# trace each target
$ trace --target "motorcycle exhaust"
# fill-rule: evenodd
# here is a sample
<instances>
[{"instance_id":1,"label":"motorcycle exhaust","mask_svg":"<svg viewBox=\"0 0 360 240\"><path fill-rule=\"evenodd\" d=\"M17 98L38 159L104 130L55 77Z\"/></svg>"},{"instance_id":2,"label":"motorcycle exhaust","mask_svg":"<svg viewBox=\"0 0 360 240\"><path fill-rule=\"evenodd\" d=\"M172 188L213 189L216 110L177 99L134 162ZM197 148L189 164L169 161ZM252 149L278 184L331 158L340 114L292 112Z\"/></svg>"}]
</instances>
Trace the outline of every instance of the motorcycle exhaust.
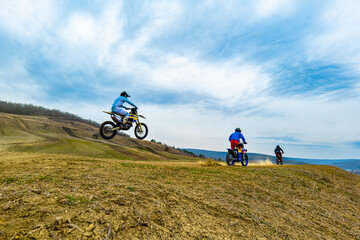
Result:
<instances>
[{"instance_id":1,"label":"motorcycle exhaust","mask_svg":"<svg viewBox=\"0 0 360 240\"><path fill-rule=\"evenodd\" d=\"M112 120L116 123L119 124L121 123L119 119L114 115L111 115Z\"/></svg>"}]
</instances>

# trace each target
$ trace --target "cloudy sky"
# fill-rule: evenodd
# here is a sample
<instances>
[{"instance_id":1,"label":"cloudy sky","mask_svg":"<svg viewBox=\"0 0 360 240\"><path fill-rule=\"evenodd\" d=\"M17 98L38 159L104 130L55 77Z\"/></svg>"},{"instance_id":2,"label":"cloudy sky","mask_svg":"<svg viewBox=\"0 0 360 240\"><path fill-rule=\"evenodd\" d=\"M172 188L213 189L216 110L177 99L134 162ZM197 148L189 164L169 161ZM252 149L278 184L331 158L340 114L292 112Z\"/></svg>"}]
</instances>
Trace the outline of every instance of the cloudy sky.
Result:
<instances>
[{"instance_id":1,"label":"cloudy sky","mask_svg":"<svg viewBox=\"0 0 360 240\"><path fill-rule=\"evenodd\" d=\"M108 120L108 116L100 111L110 109L114 99L125 89L131 96L130 100L139 107L139 112L145 116L150 132L148 137L172 146L223 151L229 145L228 136L239 126L248 141L249 152L272 154L274 147L278 144L282 146L287 157L336 158L360 158L360 0L327 1L278 0L230 1L102 1L0 0L0 100L23 103L29 103L70 112L100 122Z\"/></svg>"}]
</instances>

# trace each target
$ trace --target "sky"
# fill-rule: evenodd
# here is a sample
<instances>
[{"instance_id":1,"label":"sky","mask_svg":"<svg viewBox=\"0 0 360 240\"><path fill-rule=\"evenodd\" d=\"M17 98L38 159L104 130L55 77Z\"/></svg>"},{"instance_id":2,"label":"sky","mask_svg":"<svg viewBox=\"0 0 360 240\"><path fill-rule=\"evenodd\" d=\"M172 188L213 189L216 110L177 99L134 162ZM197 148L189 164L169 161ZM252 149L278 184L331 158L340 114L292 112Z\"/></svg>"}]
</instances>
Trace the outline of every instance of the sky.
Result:
<instances>
[{"instance_id":1,"label":"sky","mask_svg":"<svg viewBox=\"0 0 360 240\"><path fill-rule=\"evenodd\" d=\"M110 118L101 111L110 109L113 102L123 90L132 95L129 99L139 107L138 112L146 117L144 121L149 127L148 140L154 139L175 147L225 151L229 145L228 136L239 126L248 143L248 152L271 154L277 144L285 150L285 157L320 158L360 158L360 0L330 0L304 1L300 0L206 1L105 1L1 0L0 5L0 100L21 103L28 103L69 112L100 123Z\"/></svg>"}]
</instances>

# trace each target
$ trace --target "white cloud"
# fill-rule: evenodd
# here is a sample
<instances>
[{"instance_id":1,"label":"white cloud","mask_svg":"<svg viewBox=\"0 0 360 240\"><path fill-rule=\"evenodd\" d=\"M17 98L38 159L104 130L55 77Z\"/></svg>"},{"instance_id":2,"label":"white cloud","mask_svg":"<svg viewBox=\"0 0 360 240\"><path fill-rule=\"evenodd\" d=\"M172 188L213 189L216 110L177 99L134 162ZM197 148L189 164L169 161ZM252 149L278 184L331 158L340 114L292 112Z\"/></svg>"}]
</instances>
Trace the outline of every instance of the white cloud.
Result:
<instances>
[{"instance_id":1,"label":"white cloud","mask_svg":"<svg viewBox=\"0 0 360 240\"><path fill-rule=\"evenodd\" d=\"M254 15L256 19L260 19L270 17L275 15L276 16L289 16L295 9L296 0L258 0L254 2L255 13Z\"/></svg>"},{"instance_id":2,"label":"white cloud","mask_svg":"<svg viewBox=\"0 0 360 240\"><path fill-rule=\"evenodd\" d=\"M0 67L0 99L6 101L18 102L23 103L37 103L35 99L38 99L44 96L44 89L37 82L32 76L30 76L25 66L24 62L17 59L8 59L8 63Z\"/></svg>"},{"instance_id":3,"label":"white cloud","mask_svg":"<svg viewBox=\"0 0 360 240\"><path fill-rule=\"evenodd\" d=\"M133 74L138 73L140 69L147 68L146 63L140 60L143 56L147 56L155 58L155 54L162 54L148 49L147 44L155 38L159 36L171 26L181 12L181 7L176 1L166 2L159 1L149 4L149 15L141 25L134 29L136 34L129 36L124 33L124 27L129 19L126 19L121 4L111 2L102 9L100 15L95 15L85 12L71 12L67 18L60 22L58 26L44 42L42 47L43 53L50 61L54 61L66 71L84 71L91 72L98 69L106 69L115 75Z\"/></svg>"},{"instance_id":4,"label":"white cloud","mask_svg":"<svg viewBox=\"0 0 360 240\"><path fill-rule=\"evenodd\" d=\"M204 94L213 99L220 104L235 104L237 100L255 96L267 88L271 77L263 71L260 66L256 66L243 62L238 59L233 59L224 61L212 62L201 61L189 56L179 56L169 55L163 57L160 63L149 72L150 80L150 84L155 86L159 89L171 90L179 92L191 91Z\"/></svg>"},{"instance_id":5,"label":"white cloud","mask_svg":"<svg viewBox=\"0 0 360 240\"><path fill-rule=\"evenodd\" d=\"M15 35L18 41L26 43L32 42L36 40L41 40L45 32L52 30L52 26L57 19L58 15L58 10L60 7L60 5L51 0L39 0L35 1L21 0L13 0L9 1L5 0L0 2L0 27L4 29L11 34Z\"/></svg>"},{"instance_id":6,"label":"white cloud","mask_svg":"<svg viewBox=\"0 0 360 240\"><path fill-rule=\"evenodd\" d=\"M360 17L359 13L360 9L360 2L356 0L349 0L345 1L331 1L324 10L323 14L320 18L319 26L320 26L319 32L313 35L307 39L307 44L309 47L308 53L309 59L322 60L330 61L334 63L347 64L355 66L355 70L360 73L360 44L359 46L360 38Z\"/></svg>"},{"instance_id":7,"label":"white cloud","mask_svg":"<svg viewBox=\"0 0 360 240\"><path fill-rule=\"evenodd\" d=\"M112 49L123 37L123 31L124 19L122 19L120 15L122 5L116 4L105 7L100 16L96 18L95 16L85 13L76 12L72 13L66 21L60 25L58 31L55 30L53 42L47 42L48 47L44 48L45 52L49 53L49 48L51 49L48 57L52 60L58 61L58 64L63 66L64 71L75 71L80 70L91 71L94 69L103 67L107 60L106 60L112 53Z\"/></svg>"}]
</instances>

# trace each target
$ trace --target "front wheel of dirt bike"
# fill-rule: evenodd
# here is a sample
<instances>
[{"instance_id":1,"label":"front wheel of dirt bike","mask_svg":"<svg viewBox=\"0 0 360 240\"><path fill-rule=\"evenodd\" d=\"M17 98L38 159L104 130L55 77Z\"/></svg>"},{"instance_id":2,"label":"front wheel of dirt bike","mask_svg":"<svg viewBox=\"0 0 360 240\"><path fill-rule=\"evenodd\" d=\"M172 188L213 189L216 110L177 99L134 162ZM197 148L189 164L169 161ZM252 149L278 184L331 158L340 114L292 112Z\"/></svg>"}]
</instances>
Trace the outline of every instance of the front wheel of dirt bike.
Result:
<instances>
[{"instance_id":1,"label":"front wheel of dirt bike","mask_svg":"<svg viewBox=\"0 0 360 240\"><path fill-rule=\"evenodd\" d=\"M226 156L226 161L227 165L231 166L234 165L235 161L235 158L231 152L228 152Z\"/></svg>"},{"instance_id":2,"label":"front wheel of dirt bike","mask_svg":"<svg viewBox=\"0 0 360 240\"><path fill-rule=\"evenodd\" d=\"M244 152L241 157L241 160L242 166L247 166L248 164L248 156L246 152Z\"/></svg>"},{"instance_id":3,"label":"front wheel of dirt bike","mask_svg":"<svg viewBox=\"0 0 360 240\"><path fill-rule=\"evenodd\" d=\"M114 123L110 121L105 121L107 122L102 123L99 130L101 136L105 139L111 139L115 136L117 132L115 129L115 131L111 130L116 126L115 123Z\"/></svg>"},{"instance_id":4,"label":"front wheel of dirt bike","mask_svg":"<svg viewBox=\"0 0 360 240\"><path fill-rule=\"evenodd\" d=\"M136 138L140 139L144 139L147 135L148 134L148 130L147 126L143 123L142 122L140 127L140 124L137 124L134 130L134 131Z\"/></svg>"}]
</instances>

